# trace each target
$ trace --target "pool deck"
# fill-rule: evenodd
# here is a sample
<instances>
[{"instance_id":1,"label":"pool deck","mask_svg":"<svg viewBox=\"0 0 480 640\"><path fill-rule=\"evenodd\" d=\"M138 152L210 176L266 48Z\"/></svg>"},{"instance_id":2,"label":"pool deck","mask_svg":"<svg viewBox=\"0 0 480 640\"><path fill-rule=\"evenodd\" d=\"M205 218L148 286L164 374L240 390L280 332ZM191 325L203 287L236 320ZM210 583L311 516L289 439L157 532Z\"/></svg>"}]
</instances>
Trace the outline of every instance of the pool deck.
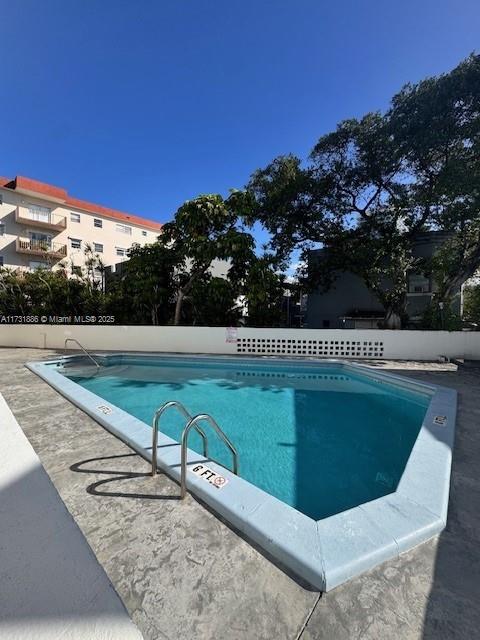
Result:
<instances>
[{"instance_id":1,"label":"pool deck","mask_svg":"<svg viewBox=\"0 0 480 640\"><path fill-rule=\"evenodd\" d=\"M183 503L178 502L178 485L163 475L150 479L147 463L23 366L28 361L52 358L57 352L45 350L0 348L0 389L62 498L123 601L134 622L146 639L233 640L415 639L474 638L480 627L480 473L480 373L473 370L456 371L455 365L405 362L376 362L371 364L423 381L451 387L460 393L447 528L440 536L322 596L289 577L239 535L189 495Z\"/></svg>"}]
</instances>

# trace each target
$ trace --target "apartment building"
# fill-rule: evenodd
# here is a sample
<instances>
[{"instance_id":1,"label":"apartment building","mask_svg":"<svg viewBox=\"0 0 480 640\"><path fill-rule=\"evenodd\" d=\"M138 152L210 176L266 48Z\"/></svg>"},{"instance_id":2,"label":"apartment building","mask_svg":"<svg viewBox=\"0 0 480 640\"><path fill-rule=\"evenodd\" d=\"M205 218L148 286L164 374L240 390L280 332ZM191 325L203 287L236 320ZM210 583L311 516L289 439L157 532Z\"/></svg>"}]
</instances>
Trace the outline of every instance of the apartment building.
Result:
<instances>
[{"instance_id":1,"label":"apartment building","mask_svg":"<svg viewBox=\"0 0 480 640\"><path fill-rule=\"evenodd\" d=\"M337 274L337 278L330 289L326 291L319 289L310 293L307 302L306 327L310 328L356 329L376 329L384 316L384 307L368 288L362 279L346 270ZM437 285L432 277L421 273L410 272L405 284L406 310L411 326L420 323L423 314L430 304L437 290ZM417 234L412 240L412 256L421 260L429 259L450 237L450 233L441 231L428 231ZM458 287L453 296L451 307L454 312L460 315L462 310L462 287ZM312 263L323 258L327 250L323 248L310 251L309 259ZM386 279L385 286L391 286Z\"/></svg>"},{"instance_id":2,"label":"apartment building","mask_svg":"<svg viewBox=\"0 0 480 640\"><path fill-rule=\"evenodd\" d=\"M18 176L12 179L0 177L0 266L30 270L43 267L56 269L60 265L65 265L73 273L84 266L85 260L84 248L89 244L105 265L112 265L126 259L128 250L135 243L142 245L155 242L162 225L156 222L72 197L64 189L29 178Z\"/></svg>"}]
</instances>

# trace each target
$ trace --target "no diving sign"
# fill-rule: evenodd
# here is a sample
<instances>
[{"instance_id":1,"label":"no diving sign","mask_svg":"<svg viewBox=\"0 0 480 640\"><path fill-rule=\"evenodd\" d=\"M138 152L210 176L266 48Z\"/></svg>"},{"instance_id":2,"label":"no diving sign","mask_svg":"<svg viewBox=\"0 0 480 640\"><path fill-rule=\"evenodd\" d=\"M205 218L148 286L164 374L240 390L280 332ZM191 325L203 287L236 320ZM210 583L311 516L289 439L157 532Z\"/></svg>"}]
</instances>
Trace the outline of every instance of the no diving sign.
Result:
<instances>
[{"instance_id":1,"label":"no diving sign","mask_svg":"<svg viewBox=\"0 0 480 640\"><path fill-rule=\"evenodd\" d=\"M205 480L214 486L219 489L223 488L228 482L228 479L218 474L206 466L201 464L197 464L197 465L189 467L190 471L201 478Z\"/></svg>"},{"instance_id":2,"label":"no diving sign","mask_svg":"<svg viewBox=\"0 0 480 640\"><path fill-rule=\"evenodd\" d=\"M233 327L228 327L230 328L226 328L226 337L225 339L226 343L237 343L238 337L238 332L237 328Z\"/></svg>"}]
</instances>

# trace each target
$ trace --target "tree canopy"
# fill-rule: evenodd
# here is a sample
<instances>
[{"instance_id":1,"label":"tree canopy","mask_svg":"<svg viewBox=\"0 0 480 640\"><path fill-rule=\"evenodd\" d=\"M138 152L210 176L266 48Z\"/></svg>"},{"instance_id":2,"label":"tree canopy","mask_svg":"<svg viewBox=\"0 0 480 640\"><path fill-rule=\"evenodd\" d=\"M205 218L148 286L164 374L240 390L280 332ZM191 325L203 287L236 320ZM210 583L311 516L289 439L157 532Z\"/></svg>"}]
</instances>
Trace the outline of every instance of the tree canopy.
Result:
<instances>
[{"instance_id":1,"label":"tree canopy","mask_svg":"<svg viewBox=\"0 0 480 640\"><path fill-rule=\"evenodd\" d=\"M245 276L246 268L254 253L255 243L251 234L246 232L240 228L238 207L241 203L241 196L235 192L225 200L218 194L203 195L187 202L179 208L173 221L165 224L159 241L179 256L177 278L179 283L176 298L174 324L179 325L182 319L182 309L185 298L199 281L207 277L215 260L228 260L230 264L228 274L229 280L235 284Z\"/></svg>"},{"instance_id":2,"label":"tree canopy","mask_svg":"<svg viewBox=\"0 0 480 640\"><path fill-rule=\"evenodd\" d=\"M360 276L385 307L388 326L399 326L400 318L406 314L406 273L419 266L412 256L412 240L418 232L431 229L450 231L462 269L444 269L445 283L441 291L446 301L460 275L464 279L472 275L480 265L480 249L478 242L480 179L480 56L472 55L449 73L405 86L392 100L386 113L369 113L362 118L342 121L335 130L322 136L305 162L292 155L281 156L253 174L248 186L256 205L250 219L258 219L272 235L271 248L287 257L293 249L322 246L327 249L326 256L309 275L311 285L332 286L335 275L346 269Z\"/></svg>"},{"instance_id":3,"label":"tree canopy","mask_svg":"<svg viewBox=\"0 0 480 640\"><path fill-rule=\"evenodd\" d=\"M176 271L181 263L181 256L172 248L166 247L164 243L158 241L142 247L136 243L129 251L129 259L120 265L119 274L109 278L109 284L107 292L108 301L112 314L121 322L128 324L151 324L155 325L168 324L171 318L175 302L176 280Z\"/></svg>"}]
</instances>

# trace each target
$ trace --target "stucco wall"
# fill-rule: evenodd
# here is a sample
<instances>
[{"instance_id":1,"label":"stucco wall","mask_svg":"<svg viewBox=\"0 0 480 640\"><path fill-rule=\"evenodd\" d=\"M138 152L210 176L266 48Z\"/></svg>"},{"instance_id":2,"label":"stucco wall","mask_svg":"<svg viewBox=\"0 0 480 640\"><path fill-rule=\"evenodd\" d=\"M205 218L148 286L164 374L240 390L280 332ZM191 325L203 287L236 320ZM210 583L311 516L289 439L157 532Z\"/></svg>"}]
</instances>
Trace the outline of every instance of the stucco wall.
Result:
<instances>
[{"instance_id":1,"label":"stucco wall","mask_svg":"<svg viewBox=\"0 0 480 640\"><path fill-rule=\"evenodd\" d=\"M17 347L52 348L63 349L65 338L72 337L78 339L87 349L101 350L257 355L314 356L355 358L429 360L437 360L438 356L480 358L480 332L402 331L361 330L269 329L239 328L236 333L236 342L227 342L227 329L220 327L163 327L51 325L22 326L18 325L0 325L0 346Z\"/></svg>"},{"instance_id":2,"label":"stucco wall","mask_svg":"<svg viewBox=\"0 0 480 640\"><path fill-rule=\"evenodd\" d=\"M308 328L324 328L324 322L329 323L329 328L333 329L342 328L341 317L351 314L354 309L383 312L383 306L368 289L362 280L354 274L347 272L340 275L333 285L331 289L325 292L315 292L308 295L306 320Z\"/></svg>"}]
</instances>

